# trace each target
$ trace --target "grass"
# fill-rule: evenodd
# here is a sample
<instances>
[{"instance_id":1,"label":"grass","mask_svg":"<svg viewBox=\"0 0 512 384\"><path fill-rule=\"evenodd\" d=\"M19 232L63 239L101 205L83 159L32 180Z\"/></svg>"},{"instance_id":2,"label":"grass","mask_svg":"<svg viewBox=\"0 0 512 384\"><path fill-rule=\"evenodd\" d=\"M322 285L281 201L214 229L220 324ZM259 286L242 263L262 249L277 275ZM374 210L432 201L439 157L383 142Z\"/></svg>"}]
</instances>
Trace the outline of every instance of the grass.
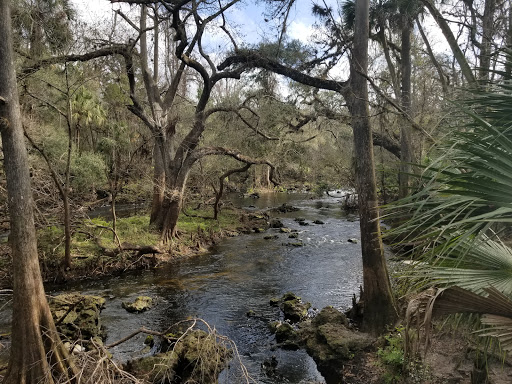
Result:
<instances>
[{"instance_id":1,"label":"grass","mask_svg":"<svg viewBox=\"0 0 512 384\"><path fill-rule=\"evenodd\" d=\"M240 226L239 213L230 209L223 209L219 215L218 220L211 219L212 215L211 210L191 210L187 211L187 215L181 214L178 224L178 230L185 233L197 232L199 229L203 231L237 230L235 229Z\"/></svg>"}]
</instances>

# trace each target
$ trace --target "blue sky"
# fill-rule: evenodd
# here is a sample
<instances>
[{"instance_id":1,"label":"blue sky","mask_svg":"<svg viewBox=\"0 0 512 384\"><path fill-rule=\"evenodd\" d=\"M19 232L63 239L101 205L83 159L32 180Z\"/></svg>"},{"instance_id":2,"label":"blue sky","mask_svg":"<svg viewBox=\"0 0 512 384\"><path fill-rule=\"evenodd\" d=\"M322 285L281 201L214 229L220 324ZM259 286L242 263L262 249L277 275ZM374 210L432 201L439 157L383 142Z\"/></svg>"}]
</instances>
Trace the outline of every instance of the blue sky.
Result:
<instances>
[{"instance_id":1,"label":"blue sky","mask_svg":"<svg viewBox=\"0 0 512 384\"><path fill-rule=\"evenodd\" d=\"M231 8L227 15L230 23L235 27L239 35L240 39L252 44L260 41L265 38L269 39L275 36L275 22L271 21L265 22L264 18L265 6L260 2L245 0ZM313 0L297 0L291 10L288 21L289 26L288 31L290 37L299 39L306 42L312 30L312 26L315 20L311 12ZM103 24L108 20L112 20L112 11L122 6L124 11L130 8L128 6L117 3L111 4L109 0L73 0L74 3L78 10L78 14L82 17L84 21L94 24L98 23ZM336 0L329 0L326 2L332 6L336 7Z\"/></svg>"}]
</instances>

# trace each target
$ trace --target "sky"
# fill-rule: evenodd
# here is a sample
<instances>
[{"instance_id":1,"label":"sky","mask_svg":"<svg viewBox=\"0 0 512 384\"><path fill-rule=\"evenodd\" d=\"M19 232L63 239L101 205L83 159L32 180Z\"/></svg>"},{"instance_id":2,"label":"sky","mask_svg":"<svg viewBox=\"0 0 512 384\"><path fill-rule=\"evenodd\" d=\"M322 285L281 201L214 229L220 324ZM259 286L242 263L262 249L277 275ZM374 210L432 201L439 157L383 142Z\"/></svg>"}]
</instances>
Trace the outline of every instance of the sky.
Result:
<instances>
[{"instance_id":1,"label":"sky","mask_svg":"<svg viewBox=\"0 0 512 384\"><path fill-rule=\"evenodd\" d=\"M256 43L265 38L273 38L270 32L274 26L272 22L264 22L264 6L259 2L247 0L242 0L241 6L237 5L228 12L229 23L235 26L240 39L249 43ZM293 39L297 39L305 43L309 41L314 30L315 17L311 13L313 0L297 0L290 13L289 19L288 36ZM109 0L72 0L76 7L80 16L85 22L98 25L103 25L113 21L113 11L122 7L123 11L129 12L130 6L118 3L111 4ZM449 53L449 48L440 32L431 18L425 17L425 25L435 51ZM324 0L328 5L337 10L337 0Z\"/></svg>"},{"instance_id":2,"label":"sky","mask_svg":"<svg viewBox=\"0 0 512 384\"><path fill-rule=\"evenodd\" d=\"M227 14L230 22L236 26L241 38L250 43L255 43L262 40L262 38L270 38L269 31L274 26L271 22L265 22L265 18L263 14L265 10L264 6L254 1L243 0L241 6L234 6ZM96 24L103 24L112 19L112 15L113 11L122 7L123 11L127 11L131 8L126 5L122 5L118 3L111 4L109 0L73 0L79 16L87 23ZM312 4L312 0L297 0L290 13L288 33L291 38L307 42L313 30L312 26L314 23L315 19L311 13ZM327 0L328 4L335 6L336 1L332 0Z\"/></svg>"}]
</instances>

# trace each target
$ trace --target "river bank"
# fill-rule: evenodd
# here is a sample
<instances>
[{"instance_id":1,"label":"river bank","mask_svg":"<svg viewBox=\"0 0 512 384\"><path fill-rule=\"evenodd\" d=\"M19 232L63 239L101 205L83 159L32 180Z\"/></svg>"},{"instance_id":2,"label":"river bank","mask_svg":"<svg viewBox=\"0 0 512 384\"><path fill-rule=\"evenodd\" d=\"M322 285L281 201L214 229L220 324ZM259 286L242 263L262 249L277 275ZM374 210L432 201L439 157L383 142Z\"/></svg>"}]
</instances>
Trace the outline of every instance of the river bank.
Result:
<instances>
[{"instance_id":1,"label":"river bank","mask_svg":"<svg viewBox=\"0 0 512 384\"><path fill-rule=\"evenodd\" d=\"M45 283L59 284L82 279L95 279L107 276L117 276L129 271L156 268L179 258L189 257L204 253L211 247L223 239L245 233L262 232L268 228L268 216L258 212L249 212L240 208L228 207L222 211L217 221L212 219L210 212L203 210L192 210L182 215L178 227L178 236L169 244L162 244L157 231L149 227L149 216L140 214L118 219L115 234L112 228L112 222L100 217L85 220L73 230L71 253L74 266L70 269L62 268L63 249L62 242L63 232L61 227L49 226L38 230L38 244L41 270ZM7 239L0 246L0 289L8 289L12 287L10 249Z\"/></svg>"}]
</instances>

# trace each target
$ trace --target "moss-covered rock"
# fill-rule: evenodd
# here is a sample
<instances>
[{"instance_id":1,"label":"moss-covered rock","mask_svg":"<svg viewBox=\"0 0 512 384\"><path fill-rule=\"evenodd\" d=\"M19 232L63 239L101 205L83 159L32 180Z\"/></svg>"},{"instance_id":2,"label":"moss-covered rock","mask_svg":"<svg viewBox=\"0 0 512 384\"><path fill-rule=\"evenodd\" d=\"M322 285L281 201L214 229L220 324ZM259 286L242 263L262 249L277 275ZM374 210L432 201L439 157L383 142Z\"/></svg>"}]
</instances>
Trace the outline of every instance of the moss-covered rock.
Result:
<instances>
[{"instance_id":1,"label":"moss-covered rock","mask_svg":"<svg viewBox=\"0 0 512 384\"><path fill-rule=\"evenodd\" d=\"M273 234L275 235L268 235L264 236L264 239L267 240L272 240L280 238L278 237L280 236Z\"/></svg>"},{"instance_id":2,"label":"moss-covered rock","mask_svg":"<svg viewBox=\"0 0 512 384\"><path fill-rule=\"evenodd\" d=\"M128 312L135 313L140 313L148 310L152 307L153 303L153 299L151 297L145 296L138 296L135 301L131 303L129 302L122 302L122 307L128 311Z\"/></svg>"},{"instance_id":3,"label":"moss-covered rock","mask_svg":"<svg viewBox=\"0 0 512 384\"><path fill-rule=\"evenodd\" d=\"M180 336L178 341L170 345L167 352L163 352L156 355L130 361L126 364L126 369L139 378L155 383L201 383L206 384L217 383L218 375L225 368L233 353L223 345L219 343L216 336L201 330L194 330Z\"/></svg>"},{"instance_id":4,"label":"moss-covered rock","mask_svg":"<svg viewBox=\"0 0 512 384\"><path fill-rule=\"evenodd\" d=\"M347 328L348 322L346 316L342 313L331 307L325 307L309 324L305 324L300 331L300 338L306 350L316 363L319 370L325 378L328 383L337 383L343 376L342 368L345 361L352 359L356 353L366 348L372 344L373 340L370 336L362 333L356 332Z\"/></svg>"},{"instance_id":5,"label":"moss-covered rock","mask_svg":"<svg viewBox=\"0 0 512 384\"><path fill-rule=\"evenodd\" d=\"M300 297L292 293L288 292L281 297L281 308L284 314L284 318L289 320L292 322L297 322L305 320L307 318L308 310L312 305L309 303L303 303Z\"/></svg>"},{"instance_id":6,"label":"moss-covered rock","mask_svg":"<svg viewBox=\"0 0 512 384\"><path fill-rule=\"evenodd\" d=\"M297 239L298 239L299 235L299 233L295 232L294 233L290 233L288 237L288 238Z\"/></svg>"},{"instance_id":7,"label":"moss-covered rock","mask_svg":"<svg viewBox=\"0 0 512 384\"><path fill-rule=\"evenodd\" d=\"M82 340L89 340L91 339L104 341L106 337L106 332L100 321L100 313L104 306L106 300L100 296L84 295L76 293L69 293L52 297L49 301L51 311L59 332L71 341Z\"/></svg>"},{"instance_id":8,"label":"moss-covered rock","mask_svg":"<svg viewBox=\"0 0 512 384\"><path fill-rule=\"evenodd\" d=\"M291 231L291 229L286 227L282 227L281 229L280 227L280 232L283 233L290 233Z\"/></svg>"},{"instance_id":9,"label":"moss-covered rock","mask_svg":"<svg viewBox=\"0 0 512 384\"><path fill-rule=\"evenodd\" d=\"M334 324L340 326L348 327L349 323L347 318L345 314L339 311L332 306L328 306L324 308L313 318L312 323L313 326L318 327L322 325L330 323L330 324Z\"/></svg>"}]
</instances>

